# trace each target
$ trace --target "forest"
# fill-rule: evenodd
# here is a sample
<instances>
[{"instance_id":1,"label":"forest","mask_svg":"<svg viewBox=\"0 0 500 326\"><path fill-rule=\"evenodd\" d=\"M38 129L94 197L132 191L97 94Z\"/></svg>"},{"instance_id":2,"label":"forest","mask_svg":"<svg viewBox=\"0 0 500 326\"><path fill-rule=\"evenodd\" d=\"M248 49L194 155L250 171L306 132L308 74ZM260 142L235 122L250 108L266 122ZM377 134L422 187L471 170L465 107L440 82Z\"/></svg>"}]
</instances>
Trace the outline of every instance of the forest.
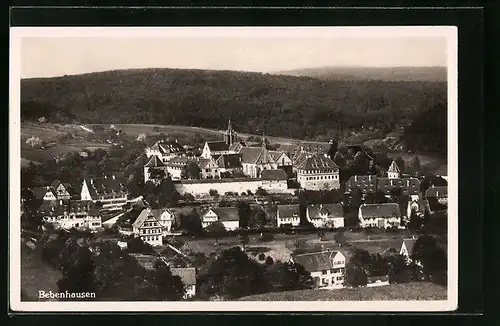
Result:
<instances>
[{"instance_id":1,"label":"forest","mask_svg":"<svg viewBox=\"0 0 500 326\"><path fill-rule=\"evenodd\" d=\"M121 70L61 77L28 79L21 80L21 116L23 120L33 120L43 116L51 121L61 123L131 123L195 126L218 129L225 128L229 117L238 131L244 133L252 133L311 140L323 140L343 135L346 131L379 130L388 132L399 126L407 126L420 114L446 102L446 83L427 81L339 80L324 80L308 77L300 77L244 72L173 69L139 69L135 70Z\"/></svg>"}]
</instances>

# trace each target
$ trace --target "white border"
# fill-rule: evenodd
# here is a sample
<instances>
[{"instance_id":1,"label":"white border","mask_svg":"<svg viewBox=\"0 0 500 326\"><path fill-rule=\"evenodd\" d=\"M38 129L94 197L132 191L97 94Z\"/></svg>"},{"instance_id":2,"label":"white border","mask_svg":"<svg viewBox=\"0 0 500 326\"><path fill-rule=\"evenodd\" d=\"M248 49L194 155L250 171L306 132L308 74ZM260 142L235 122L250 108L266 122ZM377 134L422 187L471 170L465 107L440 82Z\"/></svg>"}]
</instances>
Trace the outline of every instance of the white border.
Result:
<instances>
[{"instance_id":1,"label":"white border","mask_svg":"<svg viewBox=\"0 0 500 326\"><path fill-rule=\"evenodd\" d=\"M10 28L10 95L9 136L10 167L9 171L10 243L10 302L12 311L25 312L65 312L118 311L123 312L146 311L208 311L266 311L270 312L285 311L319 312L338 311L414 312L427 311L452 311L458 308L458 132L457 127L458 53L457 28L453 26L435 26L415 27L406 26L402 27L230 27L136 28L138 27L72 28L45 27L39 28ZM406 37L442 37L447 39L448 71L448 189L449 197L448 222L448 299L441 301L316 301L256 302L61 302L20 302L20 218L20 120L21 38L26 37L119 37L127 38L136 37L176 37L183 38L200 37L259 37L307 37L311 38L326 37Z\"/></svg>"}]
</instances>

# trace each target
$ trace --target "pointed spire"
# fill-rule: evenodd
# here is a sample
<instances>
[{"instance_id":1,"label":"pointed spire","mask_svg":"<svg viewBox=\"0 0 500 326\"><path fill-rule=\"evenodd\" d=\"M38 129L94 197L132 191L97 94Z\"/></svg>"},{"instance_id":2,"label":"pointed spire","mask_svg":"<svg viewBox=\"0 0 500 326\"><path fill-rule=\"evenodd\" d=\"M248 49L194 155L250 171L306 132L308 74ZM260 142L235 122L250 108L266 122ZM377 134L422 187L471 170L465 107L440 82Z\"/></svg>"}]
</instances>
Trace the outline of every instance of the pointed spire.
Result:
<instances>
[{"instance_id":1,"label":"pointed spire","mask_svg":"<svg viewBox=\"0 0 500 326\"><path fill-rule=\"evenodd\" d=\"M231 121L231 119L229 119L228 122L228 129L226 130L231 131L232 130Z\"/></svg>"},{"instance_id":2,"label":"pointed spire","mask_svg":"<svg viewBox=\"0 0 500 326\"><path fill-rule=\"evenodd\" d=\"M395 161L392 161L392 162L388 170L388 172L390 172L399 173L400 171Z\"/></svg>"}]
</instances>

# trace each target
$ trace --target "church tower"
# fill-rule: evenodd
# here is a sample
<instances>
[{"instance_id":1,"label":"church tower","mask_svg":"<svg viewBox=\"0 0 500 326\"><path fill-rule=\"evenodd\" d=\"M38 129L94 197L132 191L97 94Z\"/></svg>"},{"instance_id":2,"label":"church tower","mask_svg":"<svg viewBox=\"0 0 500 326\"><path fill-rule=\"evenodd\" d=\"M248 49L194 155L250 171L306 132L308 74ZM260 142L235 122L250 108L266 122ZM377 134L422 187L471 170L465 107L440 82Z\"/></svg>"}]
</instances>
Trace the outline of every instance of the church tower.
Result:
<instances>
[{"instance_id":1,"label":"church tower","mask_svg":"<svg viewBox=\"0 0 500 326\"><path fill-rule=\"evenodd\" d=\"M231 146L232 144L237 142L237 136L236 132L232 129L231 122L230 118L228 122L228 127L225 133L224 134L224 140L228 146Z\"/></svg>"},{"instance_id":2,"label":"church tower","mask_svg":"<svg viewBox=\"0 0 500 326\"><path fill-rule=\"evenodd\" d=\"M395 161L392 161L392 162L388 170L388 178L391 179L399 179L400 177L400 171Z\"/></svg>"}]
</instances>

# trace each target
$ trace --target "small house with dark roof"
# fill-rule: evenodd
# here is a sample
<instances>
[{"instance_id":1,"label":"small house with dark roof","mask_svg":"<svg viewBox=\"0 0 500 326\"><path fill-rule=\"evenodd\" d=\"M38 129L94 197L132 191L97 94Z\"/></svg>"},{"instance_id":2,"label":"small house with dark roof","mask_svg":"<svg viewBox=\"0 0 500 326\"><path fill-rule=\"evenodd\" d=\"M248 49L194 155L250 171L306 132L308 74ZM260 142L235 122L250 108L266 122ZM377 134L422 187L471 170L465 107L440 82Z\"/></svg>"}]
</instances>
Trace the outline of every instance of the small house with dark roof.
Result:
<instances>
[{"instance_id":1,"label":"small house with dark roof","mask_svg":"<svg viewBox=\"0 0 500 326\"><path fill-rule=\"evenodd\" d=\"M152 155L149 160L144 166L144 182L146 182L150 180L150 172L153 170L159 170L164 172L166 178L167 175L168 177L168 172L167 167L157 155Z\"/></svg>"},{"instance_id":2,"label":"small house with dark roof","mask_svg":"<svg viewBox=\"0 0 500 326\"><path fill-rule=\"evenodd\" d=\"M286 190L288 187L287 179L288 179L287 173L281 169L275 169L271 170L263 170L261 173L262 184L262 188L265 190L275 191L280 190Z\"/></svg>"},{"instance_id":3,"label":"small house with dark roof","mask_svg":"<svg viewBox=\"0 0 500 326\"><path fill-rule=\"evenodd\" d=\"M277 211L276 216L277 222L277 226L280 227L284 225L299 226L300 224L300 212L298 204L290 204L286 205L277 205Z\"/></svg>"},{"instance_id":4,"label":"small house with dark roof","mask_svg":"<svg viewBox=\"0 0 500 326\"><path fill-rule=\"evenodd\" d=\"M345 274L346 258L342 252L338 251L324 251L320 252L291 255L290 262L297 264L302 265L306 271L310 273L317 287L343 287Z\"/></svg>"},{"instance_id":5,"label":"small house with dark roof","mask_svg":"<svg viewBox=\"0 0 500 326\"><path fill-rule=\"evenodd\" d=\"M324 190L337 189L340 187L339 176L339 167L326 155L304 153L298 157L294 164L294 168L297 174L297 180L302 188L310 190Z\"/></svg>"},{"instance_id":6,"label":"small house with dark roof","mask_svg":"<svg viewBox=\"0 0 500 326\"><path fill-rule=\"evenodd\" d=\"M201 173L201 179L219 179L221 176L221 172L219 166L213 157L211 157L207 159L205 158L200 158L198 161L198 165L200 169Z\"/></svg>"},{"instance_id":7,"label":"small house with dark roof","mask_svg":"<svg viewBox=\"0 0 500 326\"><path fill-rule=\"evenodd\" d=\"M192 297L195 296L196 292L196 269L194 268L170 268L172 275L180 277L184 285L185 289L184 299L187 299Z\"/></svg>"},{"instance_id":8,"label":"small house with dark roof","mask_svg":"<svg viewBox=\"0 0 500 326\"><path fill-rule=\"evenodd\" d=\"M205 228L214 223L219 222L223 224L227 231L235 230L239 228L239 215L238 208L234 207L220 207L216 208L210 208L202 214L202 227Z\"/></svg>"},{"instance_id":9,"label":"small house with dark roof","mask_svg":"<svg viewBox=\"0 0 500 326\"><path fill-rule=\"evenodd\" d=\"M71 191L71 185L68 183L64 183L59 180L54 180L54 181L51 185L51 187L54 191L58 200L67 200L71 199L72 195L70 191Z\"/></svg>"},{"instance_id":10,"label":"small house with dark roof","mask_svg":"<svg viewBox=\"0 0 500 326\"><path fill-rule=\"evenodd\" d=\"M367 227L386 228L393 227L399 227L401 223L401 214L399 206L397 203L384 203L380 204L364 204L359 207L359 215L358 213L359 223L360 227L364 228Z\"/></svg>"},{"instance_id":11,"label":"small house with dark roof","mask_svg":"<svg viewBox=\"0 0 500 326\"><path fill-rule=\"evenodd\" d=\"M225 154L221 155L216 155L212 156L214 159L221 173L226 172L242 171L242 162L241 155L239 154Z\"/></svg>"},{"instance_id":12,"label":"small house with dark roof","mask_svg":"<svg viewBox=\"0 0 500 326\"><path fill-rule=\"evenodd\" d=\"M344 222L343 205L336 203L332 204L315 204L309 205L306 209L306 216L307 220L313 224L317 228L329 227L330 228L340 228L344 227Z\"/></svg>"},{"instance_id":13,"label":"small house with dark roof","mask_svg":"<svg viewBox=\"0 0 500 326\"><path fill-rule=\"evenodd\" d=\"M94 202L102 202L102 210L120 210L127 202L128 193L123 182L113 174L108 176L95 178L89 177L84 178L81 190L81 200L90 200Z\"/></svg>"},{"instance_id":14,"label":"small house with dark roof","mask_svg":"<svg viewBox=\"0 0 500 326\"><path fill-rule=\"evenodd\" d=\"M401 174L400 170L395 161L392 161L387 172L387 175L389 179L399 179Z\"/></svg>"},{"instance_id":15,"label":"small house with dark roof","mask_svg":"<svg viewBox=\"0 0 500 326\"><path fill-rule=\"evenodd\" d=\"M136 237L140 237L145 243L148 243L153 246L161 246L163 243L163 228L159 221L152 213L150 209L143 209L139 215L132 224L132 228L133 232Z\"/></svg>"}]
</instances>

